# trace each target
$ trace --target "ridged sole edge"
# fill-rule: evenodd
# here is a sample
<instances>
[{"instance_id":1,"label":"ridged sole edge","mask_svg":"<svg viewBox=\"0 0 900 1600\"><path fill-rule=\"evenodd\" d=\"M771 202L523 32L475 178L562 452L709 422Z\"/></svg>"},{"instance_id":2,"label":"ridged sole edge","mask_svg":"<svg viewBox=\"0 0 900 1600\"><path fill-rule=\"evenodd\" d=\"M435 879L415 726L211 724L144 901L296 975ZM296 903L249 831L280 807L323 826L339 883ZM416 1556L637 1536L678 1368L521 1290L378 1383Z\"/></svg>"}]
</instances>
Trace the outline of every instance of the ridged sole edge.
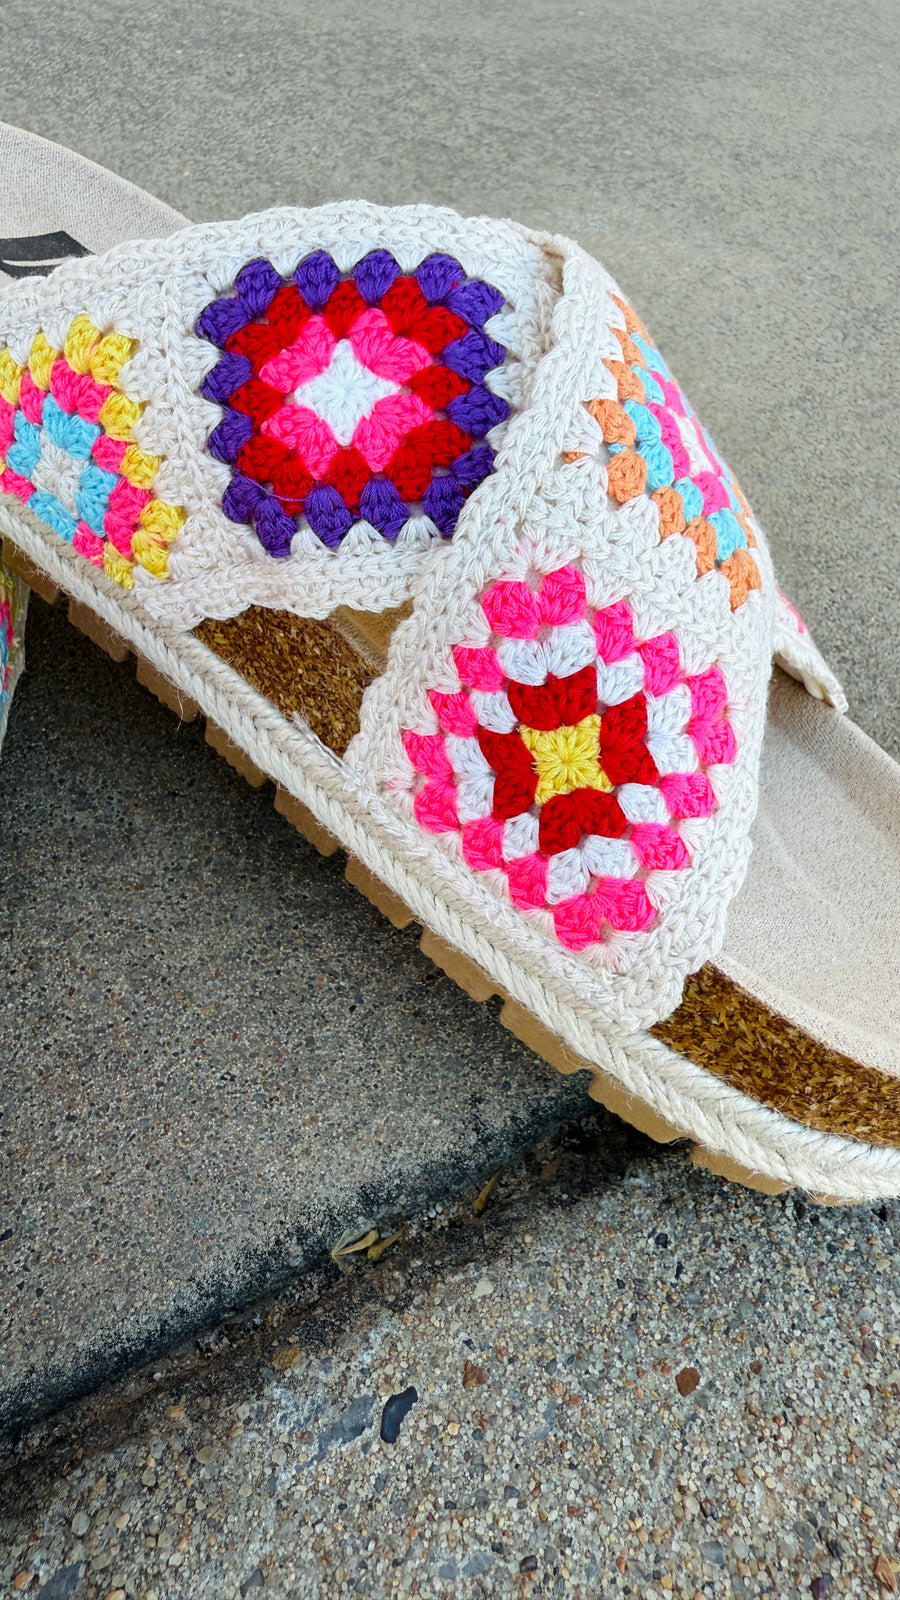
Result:
<instances>
[{"instance_id":1,"label":"ridged sole edge","mask_svg":"<svg viewBox=\"0 0 900 1600\"><path fill-rule=\"evenodd\" d=\"M691 1138L623 1088L601 1069L575 1055L520 1004L504 993L477 964L425 927L418 943L423 954L472 999L481 1003L496 995L504 1001L499 1014L502 1025L551 1067L566 1075L583 1069L591 1074L590 1097L640 1132L661 1145ZM137 681L183 722L193 722L201 713L198 705L187 697L83 602L68 598L68 620L119 665L135 655ZM689 1154L694 1165L747 1188L770 1196L788 1192L793 1186L751 1170L730 1157L709 1151L694 1141ZM349 854L345 871L347 881L399 930L416 921L412 911L356 858ZM280 785L275 785L275 808L323 857L331 857L343 847L319 822L311 811ZM206 718L206 740L252 788L263 787L268 778L222 728ZM53 603L62 591L8 539L3 540L3 562L47 602ZM822 1204L847 1204L825 1194L810 1197Z\"/></svg>"}]
</instances>

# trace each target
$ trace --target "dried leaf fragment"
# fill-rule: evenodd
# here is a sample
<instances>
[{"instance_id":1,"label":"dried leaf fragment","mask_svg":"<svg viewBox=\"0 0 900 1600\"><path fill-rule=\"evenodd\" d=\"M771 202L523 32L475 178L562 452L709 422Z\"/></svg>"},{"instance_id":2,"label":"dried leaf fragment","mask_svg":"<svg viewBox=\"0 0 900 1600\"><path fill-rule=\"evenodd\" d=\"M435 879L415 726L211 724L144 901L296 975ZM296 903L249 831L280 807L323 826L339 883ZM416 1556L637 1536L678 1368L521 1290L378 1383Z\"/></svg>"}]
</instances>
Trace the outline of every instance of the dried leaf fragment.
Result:
<instances>
[{"instance_id":1,"label":"dried leaf fragment","mask_svg":"<svg viewBox=\"0 0 900 1600\"><path fill-rule=\"evenodd\" d=\"M492 1176L473 1202L473 1211L476 1215L480 1215L484 1211L491 1194L501 1175L502 1169L498 1169Z\"/></svg>"},{"instance_id":2,"label":"dried leaf fragment","mask_svg":"<svg viewBox=\"0 0 900 1600\"><path fill-rule=\"evenodd\" d=\"M367 1259L371 1262L378 1262L386 1251L406 1233L408 1224L404 1221L393 1233L383 1239L379 1239L367 1249Z\"/></svg>"},{"instance_id":3,"label":"dried leaf fragment","mask_svg":"<svg viewBox=\"0 0 900 1600\"><path fill-rule=\"evenodd\" d=\"M336 1246L331 1253L332 1259L336 1260L350 1254L364 1251L379 1241L379 1234L377 1228L372 1228L364 1236L353 1242Z\"/></svg>"},{"instance_id":4,"label":"dried leaf fragment","mask_svg":"<svg viewBox=\"0 0 900 1600\"><path fill-rule=\"evenodd\" d=\"M874 1564L873 1572L878 1582L888 1593L893 1594L897 1593L897 1584L894 1569L890 1560L884 1552L880 1552Z\"/></svg>"}]
</instances>

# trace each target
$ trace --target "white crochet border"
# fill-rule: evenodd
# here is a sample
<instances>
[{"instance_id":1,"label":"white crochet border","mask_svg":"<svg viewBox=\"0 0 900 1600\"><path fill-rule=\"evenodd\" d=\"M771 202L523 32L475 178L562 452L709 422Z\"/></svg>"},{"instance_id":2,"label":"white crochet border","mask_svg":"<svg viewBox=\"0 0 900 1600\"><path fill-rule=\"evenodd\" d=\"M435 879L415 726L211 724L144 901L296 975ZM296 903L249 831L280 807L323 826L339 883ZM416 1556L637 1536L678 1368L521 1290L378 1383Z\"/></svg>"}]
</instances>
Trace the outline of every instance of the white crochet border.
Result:
<instances>
[{"instance_id":1,"label":"white crochet border","mask_svg":"<svg viewBox=\"0 0 900 1600\"><path fill-rule=\"evenodd\" d=\"M86 604L209 715L259 767L301 801L342 844L404 900L417 918L453 945L468 952L489 975L577 1055L605 1071L708 1150L728 1155L749 1169L773 1179L852 1203L900 1195L900 1151L878 1148L806 1128L723 1083L643 1031L635 1032L605 1018L587 998L563 987L521 939L510 942L500 929L472 925L468 909L437 889L434 854L425 836L359 780L309 732L289 722L263 697L192 635L177 634L149 622L135 598L118 589L26 513L12 511L8 502L0 504L0 529L72 596Z\"/></svg>"}]
</instances>

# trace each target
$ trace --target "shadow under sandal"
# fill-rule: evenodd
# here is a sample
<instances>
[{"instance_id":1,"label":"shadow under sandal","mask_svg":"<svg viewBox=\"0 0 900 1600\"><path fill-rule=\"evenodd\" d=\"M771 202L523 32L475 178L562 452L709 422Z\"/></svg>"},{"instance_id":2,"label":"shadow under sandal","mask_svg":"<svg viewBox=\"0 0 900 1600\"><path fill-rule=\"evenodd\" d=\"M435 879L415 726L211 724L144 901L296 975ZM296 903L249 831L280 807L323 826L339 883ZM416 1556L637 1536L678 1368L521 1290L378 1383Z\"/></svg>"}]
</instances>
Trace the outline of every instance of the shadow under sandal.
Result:
<instances>
[{"instance_id":1,"label":"shadow under sandal","mask_svg":"<svg viewBox=\"0 0 900 1600\"><path fill-rule=\"evenodd\" d=\"M797 614L776 588L766 542L740 489L626 298L603 268L570 240L421 205L390 210L354 201L194 226L70 153L9 130L0 139L7 172L19 162L18 216L2 221L6 268L23 268L0 291L0 516L7 566L46 596L65 591L73 620L120 660L133 651L142 680L183 715L205 714L209 740L253 782L276 781L276 806L323 850L347 849L349 877L397 923L421 922L423 949L475 997L504 996L503 1022L561 1071L589 1068L595 1097L659 1140L690 1139L699 1164L773 1192L795 1184L819 1196L852 1201L900 1193L900 991L893 891L900 877L900 769L843 716L844 697ZM52 234L99 254L37 261ZM11 247L14 225L41 245Z\"/></svg>"}]
</instances>

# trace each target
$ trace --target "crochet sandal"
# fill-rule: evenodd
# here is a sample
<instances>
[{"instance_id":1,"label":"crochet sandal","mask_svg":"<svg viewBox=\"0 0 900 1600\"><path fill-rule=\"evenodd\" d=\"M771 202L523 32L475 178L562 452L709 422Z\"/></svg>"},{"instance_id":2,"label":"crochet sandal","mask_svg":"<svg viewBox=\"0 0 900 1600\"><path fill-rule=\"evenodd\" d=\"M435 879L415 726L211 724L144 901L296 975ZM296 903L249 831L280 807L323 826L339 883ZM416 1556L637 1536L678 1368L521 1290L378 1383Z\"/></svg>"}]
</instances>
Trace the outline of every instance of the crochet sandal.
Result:
<instances>
[{"instance_id":1,"label":"crochet sandal","mask_svg":"<svg viewBox=\"0 0 900 1600\"><path fill-rule=\"evenodd\" d=\"M120 659L134 651L141 679L184 716L205 713L209 740L253 782L276 781L276 806L323 851L348 850L347 874L395 923L420 922L423 949L474 997L503 996L502 1021L562 1072L589 1068L595 1097L659 1140L690 1139L699 1164L773 1192L794 1185L843 1202L900 1193L900 991L890 898L900 872L900 769L842 715L845 699L796 612L776 589L767 545L745 499L633 310L608 274L571 241L439 209L346 203L197 226L61 263L48 278L20 275L0 292L0 517L7 563L45 594L67 593L71 618ZM93 251L120 235L168 233L181 219L78 158L42 145L41 231ZM33 139L5 136L34 178Z\"/></svg>"}]
</instances>

